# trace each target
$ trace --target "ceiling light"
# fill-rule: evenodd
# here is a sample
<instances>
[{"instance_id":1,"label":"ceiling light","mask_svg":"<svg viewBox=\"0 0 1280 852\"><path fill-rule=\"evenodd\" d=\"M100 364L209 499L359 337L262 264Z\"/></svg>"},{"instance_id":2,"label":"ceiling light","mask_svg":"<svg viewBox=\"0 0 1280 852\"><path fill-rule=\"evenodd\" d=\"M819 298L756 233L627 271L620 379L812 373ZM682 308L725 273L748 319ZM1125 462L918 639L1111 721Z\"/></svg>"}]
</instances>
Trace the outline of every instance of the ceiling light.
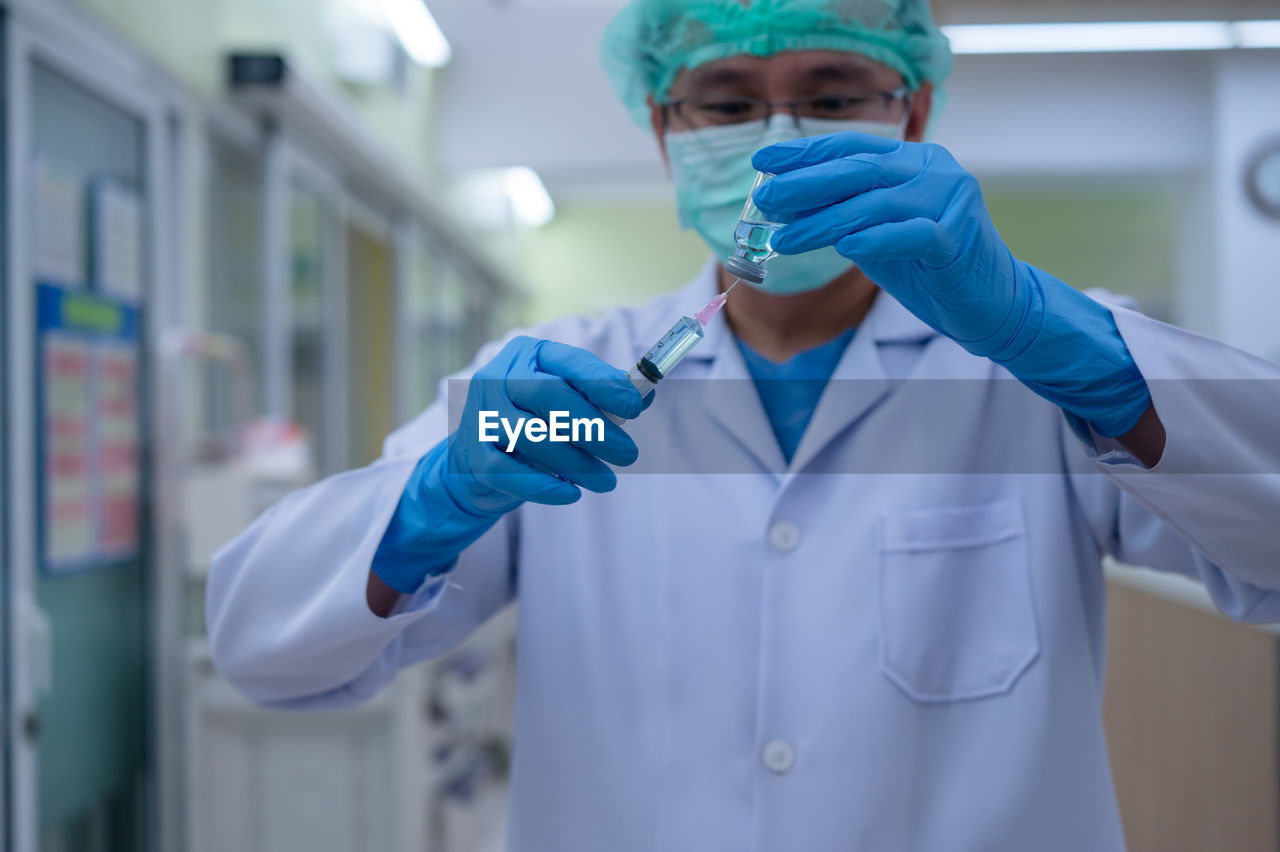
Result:
<instances>
[{"instance_id":1,"label":"ceiling light","mask_svg":"<svg viewBox=\"0 0 1280 852\"><path fill-rule=\"evenodd\" d=\"M1150 22L1112 22L1033 24L967 25L942 27L956 54L999 54L1022 53L1170 51L1229 49L1239 44L1234 24L1217 21L1154 21ZM1264 38L1269 34L1261 26L1256 30L1258 38ZM1271 24L1276 22L1249 22L1255 24Z\"/></svg>"},{"instance_id":2,"label":"ceiling light","mask_svg":"<svg viewBox=\"0 0 1280 852\"><path fill-rule=\"evenodd\" d=\"M542 181L534 170L528 167L521 166L505 169L503 175L503 185L515 216L522 223L533 226L541 226L550 222L555 214L554 204Z\"/></svg>"},{"instance_id":3,"label":"ceiling light","mask_svg":"<svg viewBox=\"0 0 1280 852\"><path fill-rule=\"evenodd\" d=\"M1280 48L1280 20L1262 20L1258 21L1243 21L1234 24L1239 46L1245 48Z\"/></svg>"},{"instance_id":4,"label":"ceiling light","mask_svg":"<svg viewBox=\"0 0 1280 852\"><path fill-rule=\"evenodd\" d=\"M450 45L431 14L424 0L380 0L383 13L394 34L408 55L418 64L433 68L447 64L451 56Z\"/></svg>"}]
</instances>

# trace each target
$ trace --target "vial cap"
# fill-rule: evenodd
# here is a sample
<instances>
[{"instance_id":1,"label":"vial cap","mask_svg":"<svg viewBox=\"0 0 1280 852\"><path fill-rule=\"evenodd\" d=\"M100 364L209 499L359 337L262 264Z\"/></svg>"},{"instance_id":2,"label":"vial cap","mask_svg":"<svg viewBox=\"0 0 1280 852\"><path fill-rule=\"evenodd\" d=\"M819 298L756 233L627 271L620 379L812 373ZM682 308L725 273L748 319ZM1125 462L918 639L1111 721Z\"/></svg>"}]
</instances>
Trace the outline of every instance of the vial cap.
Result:
<instances>
[{"instance_id":1,"label":"vial cap","mask_svg":"<svg viewBox=\"0 0 1280 852\"><path fill-rule=\"evenodd\" d=\"M764 267L753 263L742 257L735 255L726 260L724 266L729 273L749 283L760 285L765 279L766 271Z\"/></svg>"}]
</instances>

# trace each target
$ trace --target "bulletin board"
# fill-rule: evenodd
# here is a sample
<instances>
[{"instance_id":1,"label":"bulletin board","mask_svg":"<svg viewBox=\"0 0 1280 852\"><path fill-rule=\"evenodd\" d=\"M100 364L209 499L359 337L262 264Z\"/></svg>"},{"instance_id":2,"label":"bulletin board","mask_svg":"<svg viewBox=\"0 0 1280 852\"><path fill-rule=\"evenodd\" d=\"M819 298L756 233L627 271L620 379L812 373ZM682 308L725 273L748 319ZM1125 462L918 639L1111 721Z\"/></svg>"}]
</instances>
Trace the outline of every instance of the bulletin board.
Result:
<instances>
[{"instance_id":1,"label":"bulletin board","mask_svg":"<svg viewBox=\"0 0 1280 852\"><path fill-rule=\"evenodd\" d=\"M141 508L142 468L141 445L141 314L126 300L40 282L38 289L37 399L39 416L38 445L41 565L45 573L61 574L101 567L137 556L141 545Z\"/></svg>"}]
</instances>

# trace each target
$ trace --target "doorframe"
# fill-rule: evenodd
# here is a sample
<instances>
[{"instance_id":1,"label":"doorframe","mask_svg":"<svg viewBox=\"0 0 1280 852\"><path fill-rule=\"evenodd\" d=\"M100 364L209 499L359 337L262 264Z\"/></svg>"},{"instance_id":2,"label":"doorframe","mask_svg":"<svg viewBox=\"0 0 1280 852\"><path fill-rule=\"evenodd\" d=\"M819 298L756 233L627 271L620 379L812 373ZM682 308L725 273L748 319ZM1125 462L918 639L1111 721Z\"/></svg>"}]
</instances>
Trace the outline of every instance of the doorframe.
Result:
<instances>
[{"instance_id":1,"label":"doorframe","mask_svg":"<svg viewBox=\"0 0 1280 852\"><path fill-rule=\"evenodd\" d=\"M268 125L263 143L262 168L264 322L262 347L265 407L269 415L296 420L292 404L294 373L289 335L292 327L289 193L296 187L316 197L321 204L324 251L321 283L323 311L322 373L325 389L321 412L326 425L323 443L317 448L321 477L347 469L353 461L348 456L351 422L348 388L349 338L347 330L346 308L350 284L347 273L347 228L354 223L385 239L392 254L393 293L398 305L406 271L400 259L404 242L397 236L407 218L397 204L351 180L338 163L314 150L301 133L281 123ZM399 412L398 384L393 384L393 414ZM398 323L387 330L396 336L395 351L399 351Z\"/></svg>"},{"instance_id":2,"label":"doorframe","mask_svg":"<svg viewBox=\"0 0 1280 852\"><path fill-rule=\"evenodd\" d=\"M5 83L8 108L5 159L7 194L6 322L7 410L21 413L9 419L4 448L9 494L36 494L35 298L29 253L31 230L25 215L30 196L31 128L31 69L38 62L138 120L143 125L147 237L144 252L148 334L142 344L149 365L155 366L159 340L175 321L178 283L171 274L177 269L171 168L175 162L168 122L174 107L170 95L143 60L105 35L67 7L34 0L10 0L6 5ZM39 814L36 745L23 732L38 703L27 627L38 612L36 593L38 571L37 508L31 500L8 500L6 578L9 688L5 731L9 762L10 848L16 852L36 852ZM166 455L156 428L157 396L151 392L143 416L152 451L147 488L152 498L151 530L144 530L147 561L148 706L156 721L166 712L163 683L165 648L158 645L157 593L166 594L165 544L156 540L164 531L160 507L161 464ZM162 811L157 793L157 777L165 744L156 741L163 726L156 723L150 733L151 758L148 777L149 845L156 849Z\"/></svg>"},{"instance_id":3,"label":"doorframe","mask_svg":"<svg viewBox=\"0 0 1280 852\"><path fill-rule=\"evenodd\" d=\"M11 619L8 606L0 605L0 688L0 852L8 852L12 847L12 816L14 803L10 797L12 764L10 757L11 707L13 660L10 654L11 639L10 630ZM10 429L8 416L0 416L0 597L7 599L10 588L9 531L10 521L9 484L7 463ZM10 16L7 7L0 7L0 63L0 85L4 86L5 106L0 109L0 155L8 162L10 144L11 110L8 98ZM8 226L10 207L6 204L0 212L0 256L6 268L0 268L0 353L8 359L9 289L8 261L11 241ZM9 403L9 375L0 367L0 412L13 411ZM11 198L9 168L0 166L0 198Z\"/></svg>"},{"instance_id":4,"label":"doorframe","mask_svg":"<svg viewBox=\"0 0 1280 852\"><path fill-rule=\"evenodd\" d=\"M407 216L399 216L393 221L392 244L393 255L394 353L393 360L394 382L394 404L393 419L397 428L408 422L419 413L414 407L415 395L410 383L415 374L406 367L415 354L412 344L416 318L413 314L414 296L411 291L415 284L414 275L418 264L424 263L421 229L417 222Z\"/></svg>"},{"instance_id":5,"label":"doorframe","mask_svg":"<svg viewBox=\"0 0 1280 852\"><path fill-rule=\"evenodd\" d=\"M324 390L321 416L327 427L316 449L320 477L344 468L348 435L348 419L345 369L347 345L344 316L346 296L346 252L345 229L347 196L337 166L306 150L290 132L275 125L266 131L262 164L264 229L262 253L264 266L264 333L263 348L266 411L271 415L296 421L293 409L294 371L290 336L292 332L290 194L296 186L317 198L321 205L323 242L321 277L322 328L321 373Z\"/></svg>"}]
</instances>

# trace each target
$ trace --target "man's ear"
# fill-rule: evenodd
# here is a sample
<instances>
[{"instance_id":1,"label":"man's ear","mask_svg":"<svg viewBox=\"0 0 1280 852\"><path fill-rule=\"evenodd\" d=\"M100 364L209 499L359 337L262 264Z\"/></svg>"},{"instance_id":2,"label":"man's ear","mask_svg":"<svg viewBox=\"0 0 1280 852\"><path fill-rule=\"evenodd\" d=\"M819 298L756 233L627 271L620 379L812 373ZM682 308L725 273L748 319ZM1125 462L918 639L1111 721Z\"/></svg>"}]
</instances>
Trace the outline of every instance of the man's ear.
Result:
<instances>
[{"instance_id":1,"label":"man's ear","mask_svg":"<svg viewBox=\"0 0 1280 852\"><path fill-rule=\"evenodd\" d=\"M651 127L657 140L659 148L668 176L671 176L669 159L665 144L665 131L662 108L655 101L651 95L647 100L650 111Z\"/></svg>"},{"instance_id":2,"label":"man's ear","mask_svg":"<svg viewBox=\"0 0 1280 852\"><path fill-rule=\"evenodd\" d=\"M932 109L932 97L935 89L931 82L925 82L914 93L911 100L911 112L906 126L905 137L906 141L919 142L923 140Z\"/></svg>"}]
</instances>

